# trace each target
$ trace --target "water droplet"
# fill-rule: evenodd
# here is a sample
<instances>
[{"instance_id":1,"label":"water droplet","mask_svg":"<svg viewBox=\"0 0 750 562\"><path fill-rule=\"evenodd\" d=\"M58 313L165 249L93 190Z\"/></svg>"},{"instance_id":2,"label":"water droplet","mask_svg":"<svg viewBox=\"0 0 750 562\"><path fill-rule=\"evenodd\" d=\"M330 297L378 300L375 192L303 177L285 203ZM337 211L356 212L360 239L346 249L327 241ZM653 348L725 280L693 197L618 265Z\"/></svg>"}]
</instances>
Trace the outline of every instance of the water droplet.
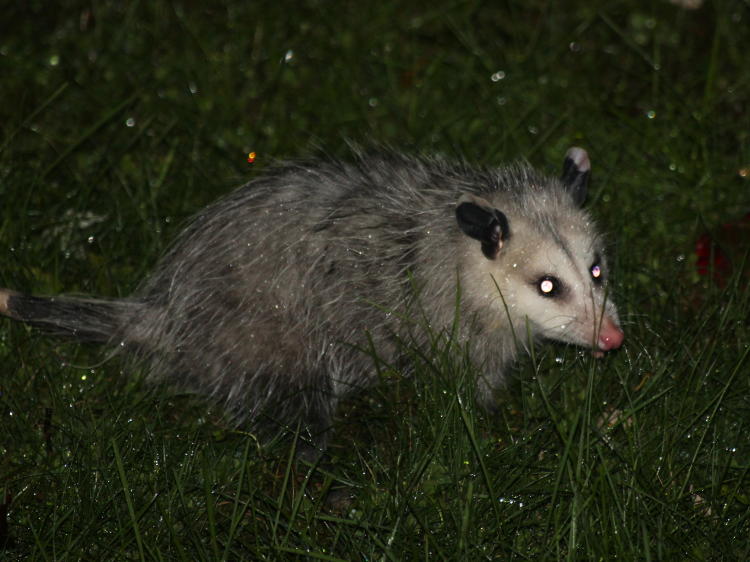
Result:
<instances>
[{"instance_id":1,"label":"water droplet","mask_svg":"<svg viewBox=\"0 0 750 562\"><path fill-rule=\"evenodd\" d=\"M506 77L506 73L502 70L498 70L491 75L491 79L493 82L497 82L504 79Z\"/></svg>"},{"instance_id":2,"label":"water droplet","mask_svg":"<svg viewBox=\"0 0 750 562\"><path fill-rule=\"evenodd\" d=\"M196 83L194 82L190 82L188 86L191 93L191 94L195 94L198 92L198 88Z\"/></svg>"},{"instance_id":3,"label":"water droplet","mask_svg":"<svg viewBox=\"0 0 750 562\"><path fill-rule=\"evenodd\" d=\"M499 503L505 503L511 505L516 505L521 508L524 506L524 502L514 499L516 498L511 498L499 497L498 500Z\"/></svg>"},{"instance_id":4,"label":"water droplet","mask_svg":"<svg viewBox=\"0 0 750 562\"><path fill-rule=\"evenodd\" d=\"M652 110L650 110L646 112L646 117L649 119L654 119L656 116L656 111Z\"/></svg>"},{"instance_id":5,"label":"water droplet","mask_svg":"<svg viewBox=\"0 0 750 562\"><path fill-rule=\"evenodd\" d=\"M48 61L50 66L54 66L53 67L58 65L60 61L60 59L59 55L54 55L50 56L49 61Z\"/></svg>"},{"instance_id":6,"label":"water droplet","mask_svg":"<svg viewBox=\"0 0 750 562\"><path fill-rule=\"evenodd\" d=\"M374 108L375 107L379 104L379 100L375 97L371 97L368 101L368 104L369 106Z\"/></svg>"},{"instance_id":7,"label":"water droplet","mask_svg":"<svg viewBox=\"0 0 750 562\"><path fill-rule=\"evenodd\" d=\"M284 56L284 61L285 63L289 63L294 57L294 53L292 49L288 49Z\"/></svg>"},{"instance_id":8,"label":"water droplet","mask_svg":"<svg viewBox=\"0 0 750 562\"><path fill-rule=\"evenodd\" d=\"M134 127L136 122L134 118L133 117L129 117L125 122L126 126L131 128Z\"/></svg>"},{"instance_id":9,"label":"water droplet","mask_svg":"<svg viewBox=\"0 0 750 562\"><path fill-rule=\"evenodd\" d=\"M91 244L95 241L95 237L93 236L89 236L87 240L88 243Z\"/></svg>"}]
</instances>

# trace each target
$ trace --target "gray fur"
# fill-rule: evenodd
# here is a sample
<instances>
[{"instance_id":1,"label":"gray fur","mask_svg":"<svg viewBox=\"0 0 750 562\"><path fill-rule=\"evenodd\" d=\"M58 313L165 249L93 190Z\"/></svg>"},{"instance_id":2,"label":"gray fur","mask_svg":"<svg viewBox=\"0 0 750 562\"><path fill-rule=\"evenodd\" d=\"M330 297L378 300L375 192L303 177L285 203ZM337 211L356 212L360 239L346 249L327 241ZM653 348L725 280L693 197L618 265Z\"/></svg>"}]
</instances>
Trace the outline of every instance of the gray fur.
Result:
<instances>
[{"instance_id":1,"label":"gray fur","mask_svg":"<svg viewBox=\"0 0 750 562\"><path fill-rule=\"evenodd\" d=\"M373 358L360 350L372 346L383 359L393 362L399 356L394 336L407 330L402 319L415 304L415 286L431 327L438 330L453 323L457 290L460 283L462 332L475 364L486 374L480 383L480 401L490 403L492 390L501 386L518 351L511 327L525 334L525 311L505 302L506 313L497 306L497 290L487 288L494 279L512 301L516 280L507 275L534 250L530 239L547 241L546 249L565 246L561 224L585 231L592 246L605 253L591 222L562 181L545 177L524 164L486 170L435 158L412 158L388 151L368 155L356 154L351 163L324 159L283 164L200 212L133 297L125 300L41 299L0 291L0 313L55 331L123 348L148 368L151 377L172 382L215 399L236 419L264 427L266 421L292 425L300 420L321 445L340 398L374 380ZM494 253L484 255L478 243L456 226L456 203L467 196L501 209L512 234ZM617 325L614 306L601 304ZM588 344L579 337L572 343Z\"/></svg>"}]
</instances>

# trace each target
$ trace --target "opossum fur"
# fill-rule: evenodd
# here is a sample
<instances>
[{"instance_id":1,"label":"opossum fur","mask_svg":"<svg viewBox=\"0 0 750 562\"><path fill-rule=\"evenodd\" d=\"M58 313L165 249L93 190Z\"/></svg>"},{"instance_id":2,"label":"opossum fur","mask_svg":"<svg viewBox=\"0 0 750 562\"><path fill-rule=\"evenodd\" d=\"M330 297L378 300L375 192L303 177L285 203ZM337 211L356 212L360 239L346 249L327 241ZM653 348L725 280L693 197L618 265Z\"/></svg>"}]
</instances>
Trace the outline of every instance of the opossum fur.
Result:
<instances>
[{"instance_id":1,"label":"opossum fur","mask_svg":"<svg viewBox=\"0 0 750 562\"><path fill-rule=\"evenodd\" d=\"M284 163L199 212L131 298L114 300L67 297L35 297L0 289L0 314L58 334L109 345L128 354L147 369L149 376L192 390L221 403L231 416L253 427L293 427L300 422L322 448L339 400L352 390L365 387L376 378L372 356L362 349L372 349L386 361L398 361L397 339L404 330L403 314L417 296L431 328L439 330L455 321L457 293L460 297L461 332L473 363L482 371L477 398L487 406L519 351L515 333L591 347L600 352L619 347L623 339L616 308L607 295L607 266L603 242L588 214L580 207L585 197L590 165L586 151L576 147L567 152L561 179L548 177L523 164L481 169L441 158L413 157L390 151L355 152L349 161L322 159Z\"/></svg>"}]
</instances>

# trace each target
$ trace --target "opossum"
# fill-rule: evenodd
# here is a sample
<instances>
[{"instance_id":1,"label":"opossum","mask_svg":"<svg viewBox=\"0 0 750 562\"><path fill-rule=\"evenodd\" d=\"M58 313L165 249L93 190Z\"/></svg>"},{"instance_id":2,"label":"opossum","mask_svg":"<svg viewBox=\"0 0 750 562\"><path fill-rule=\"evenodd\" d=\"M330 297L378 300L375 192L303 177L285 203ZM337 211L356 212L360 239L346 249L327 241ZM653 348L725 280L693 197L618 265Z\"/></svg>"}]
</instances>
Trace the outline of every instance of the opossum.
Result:
<instances>
[{"instance_id":1,"label":"opossum","mask_svg":"<svg viewBox=\"0 0 750 562\"><path fill-rule=\"evenodd\" d=\"M416 302L429 330L440 332L459 318L461 339L482 376L477 382L478 403L491 408L495 391L501 388L518 353L532 339L546 338L592 348L597 354L620 347L624 338L615 305L608 293L608 271L604 243L588 213L580 208L586 196L591 163L585 150L573 147L566 154L561 178L550 178L523 163L493 168L473 167L461 160L405 155L391 150L355 151L350 159L317 158L283 163L200 212L162 258L153 274L127 299L98 299L67 296L37 297L0 289L0 314L52 333L106 344L129 355L155 379L165 380L218 401L232 418L251 427L302 427L314 446L324 449L339 399L377 379L373 354L386 363L398 364L404 332L417 333L407 319Z\"/></svg>"}]
</instances>

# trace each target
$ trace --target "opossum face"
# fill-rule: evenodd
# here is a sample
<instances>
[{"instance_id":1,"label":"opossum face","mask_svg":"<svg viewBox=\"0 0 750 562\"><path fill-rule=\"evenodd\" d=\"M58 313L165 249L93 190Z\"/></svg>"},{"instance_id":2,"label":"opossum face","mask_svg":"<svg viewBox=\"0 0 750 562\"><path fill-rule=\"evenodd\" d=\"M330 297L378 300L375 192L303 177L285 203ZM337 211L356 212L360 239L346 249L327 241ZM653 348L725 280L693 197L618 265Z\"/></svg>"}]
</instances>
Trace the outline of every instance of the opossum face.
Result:
<instances>
[{"instance_id":1,"label":"opossum face","mask_svg":"<svg viewBox=\"0 0 750 562\"><path fill-rule=\"evenodd\" d=\"M585 184L588 173L588 159L582 149L570 149L562 179L569 192L550 190L542 204L528 204L505 213L483 199L475 196L465 196L460 199L456 211L457 220L464 233L480 242L484 260L478 268L473 289L501 320L510 320L518 335L526 334L527 325L532 334L603 351L618 348L624 339L615 306L609 299L607 284L608 272L603 247L587 214L578 208L585 197Z\"/></svg>"},{"instance_id":2,"label":"opossum face","mask_svg":"<svg viewBox=\"0 0 750 562\"><path fill-rule=\"evenodd\" d=\"M556 225L556 232L549 224L537 230L529 225L519 228L519 238L523 233L531 244L530 248L517 249L508 247L507 259L497 260L497 271L498 287L507 294L506 304L514 311L514 316L523 317L529 324L532 334L603 351L620 347L623 338L616 309L608 292L608 269L603 250L593 232L589 230L589 222L582 212L579 221Z\"/></svg>"}]
</instances>

